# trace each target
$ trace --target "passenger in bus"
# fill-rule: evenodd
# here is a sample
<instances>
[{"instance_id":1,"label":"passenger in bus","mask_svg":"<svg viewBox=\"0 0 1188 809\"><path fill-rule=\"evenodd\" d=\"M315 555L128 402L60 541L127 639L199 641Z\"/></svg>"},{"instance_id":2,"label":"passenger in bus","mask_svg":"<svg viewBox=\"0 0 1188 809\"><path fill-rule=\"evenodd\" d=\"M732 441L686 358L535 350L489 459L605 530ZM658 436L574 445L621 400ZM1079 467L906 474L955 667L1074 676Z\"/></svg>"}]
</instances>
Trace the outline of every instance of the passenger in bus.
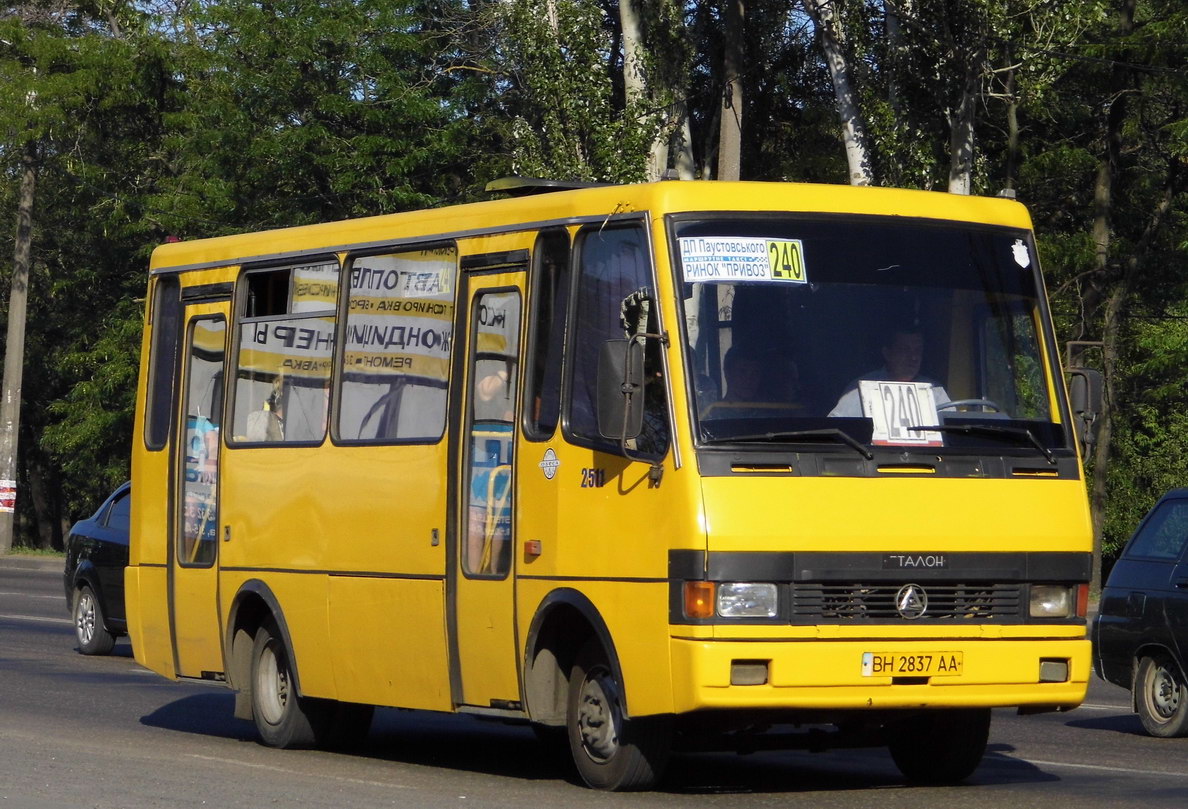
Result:
<instances>
[{"instance_id":1,"label":"passenger in bus","mask_svg":"<svg viewBox=\"0 0 1188 809\"><path fill-rule=\"evenodd\" d=\"M472 432L470 466L471 483L469 496L465 567L468 573L474 575L499 575L506 572L510 564L511 512L510 508L512 439L514 418L514 391L515 359L507 358L504 366L482 376L474 385L473 400L473 416L475 424Z\"/></svg>"},{"instance_id":2,"label":"passenger in bus","mask_svg":"<svg viewBox=\"0 0 1188 809\"><path fill-rule=\"evenodd\" d=\"M279 373L273 380L270 396L265 400L262 408L248 414L245 427L245 439L249 442L265 443L278 442L284 440L283 391L284 384L283 377Z\"/></svg>"},{"instance_id":3,"label":"passenger in bus","mask_svg":"<svg viewBox=\"0 0 1188 809\"><path fill-rule=\"evenodd\" d=\"M736 416L754 416L777 417L795 415L805 409L801 396L799 369L794 359L787 354L765 351L741 344L730 347L723 360L723 371L726 382L726 392L720 403Z\"/></svg>"},{"instance_id":4,"label":"passenger in bus","mask_svg":"<svg viewBox=\"0 0 1188 809\"><path fill-rule=\"evenodd\" d=\"M744 403L764 401L760 394L764 379L764 360L762 355L753 348L735 344L728 350L723 360L723 371L726 383L726 390L722 401L730 403Z\"/></svg>"},{"instance_id":5,"label":"passenger in bus","mask_svg":"<svg viewBox=\"0 0 1188 809\"><path fill-rule=\"evenodd\" d=\"M512 392L509 386L509 373L507 369L500 369L483 377L475 386L474 409L475 419L480 421L489 420L511 423L514 419Z\"/></svg>"},{"instance_id":6,"label":"passenger in bus","mask_svg":"<svg viewBox=\"0 0 1188 809\"><path fill-rule=\"evenodd\" d=\"M920 375L924 351L924 336L918 326L911 325L893 328L885 334L880 350L885 364L851 381L828 416L859 418L865 416L859 389L859 381L872 380L927 383L933 386L933 395L937 404L948 402L950 398L944 388L933 379Z\"/></svg>"}]
</instances>

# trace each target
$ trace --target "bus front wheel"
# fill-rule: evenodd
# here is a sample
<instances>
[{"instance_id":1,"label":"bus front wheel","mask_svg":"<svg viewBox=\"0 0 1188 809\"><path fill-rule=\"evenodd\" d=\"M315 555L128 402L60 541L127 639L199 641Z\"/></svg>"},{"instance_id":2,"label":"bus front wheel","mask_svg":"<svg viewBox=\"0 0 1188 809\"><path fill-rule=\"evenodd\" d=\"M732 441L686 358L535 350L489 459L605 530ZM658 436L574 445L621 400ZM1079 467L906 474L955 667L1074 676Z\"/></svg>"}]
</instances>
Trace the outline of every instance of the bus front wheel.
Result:
<instances>
[{"instance_id":1,"label":"bus front wheel","mask_svg":"<svg viewBox=\"0 0 1188 809\"><path fill-rule=\"evenodd\" d=\"M314 745L330 719L320 701L304 698L298 695L289 652L275 624L270 620L257 631L254 642L251 661L252 693L252 714L260 739L265 745L281 748L309 747Z\"/></svg>"},{"instance_id":2,"label":"bus front wheel","mask_svg":"<svg viewBox=\"0 0 1188 809\"><path fill-rule=\"evenodd\" d=\"M897 767L909 782L919 784L952 784L962 781L974 772L983 757L988 739L991 716L990 709L960 709L925 712L894 723L887 728L889 750Z\"/></svg>"},{"instance_id":3,"label":"bus front wheel","mask_svg":"<svg viewBox=\"0 0 1188 809\"><path fill-rule=\"evenodd\" d=\"M578 654L570 676L567 711L567 727L570 750L580 777L592 788L617 791L649 789L658 781L667 762L671 746L671 723L667 717L641 717L630 720L626 715L622 684L617 679L605 653L597 642L590 641Z\"/></svg>"}]
</instances>

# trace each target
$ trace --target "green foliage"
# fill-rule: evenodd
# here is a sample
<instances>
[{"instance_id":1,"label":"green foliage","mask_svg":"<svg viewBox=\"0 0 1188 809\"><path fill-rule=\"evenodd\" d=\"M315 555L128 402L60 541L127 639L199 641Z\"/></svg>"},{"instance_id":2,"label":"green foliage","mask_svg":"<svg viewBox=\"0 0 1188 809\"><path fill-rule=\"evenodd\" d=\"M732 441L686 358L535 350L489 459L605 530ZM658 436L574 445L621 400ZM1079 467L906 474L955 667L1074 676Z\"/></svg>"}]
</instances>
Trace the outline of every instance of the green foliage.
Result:
<instances>
[{"instance_id":1,"label":"green foliage","mask_svg":"<svg viewBox=\"0 0 1188 809\"><path fill-rule=\"evenodd\" d=\"M496 32L501 42L497 69L507 80L507 93L502 100L511 125L512 169L515 174L592 181L634 182L644 179L646 157L660 126L658 114L638 105L630 105L618 94L613 69L618 61L611 58L612 23L599 5L581 0L510 0L501 11Z\"/></svg>"},{"instance_id":2,"label":"green foliage","mask_svg":"<svg viewBox=\"0 0 1188 809\"><path fill-rule=\"evenodd\" d=\"M830 78L810 22L794 0L753 0L746 4L744 73L724 78L719 4L639 0L646 94L629 103L624 86L622 32L615 3L586 0L284 0L135 4L105 1L79 5L34 3L5 7L0 27L0 222L14 222L18 162L25 143L36 143L39 162L23 415L21 491L43 491L46 506L35 514L25 498L19 505L32 542L44 544L127 475L144 277L149 250L169 236L191 238L429 206L475 198L487 180L505 173L624 182L642 179L652 139L674 135L677 108L687 109L697 163L713 166L726 80L744 84L743 178L842 182L847 173ZM1114 290L1125 290L1110 388L1116 406L1105 525L1107 552L1124 540L1141 514L1165 488L1188 481L1188 309L1188 188L1188 8L1176 0L1140 0L1132 29L1119 25L1121 2L1100 0L1039 4L1010 0L917 0L911 4L836 0L880 184L942 189L947 183L950 121L971 70L978 86L974 188L986 194L1012 182L1035 219L1059 340L1100 338L1106 327L1103 304ZM1100 263L1093 231L1095 178L1108 156L1113 177L1108 254ZM1019 386L1042 401L1033 368L1019 366ZM1007 113L1018 115L1018 152L1009 154ZM1105 141L1110 111L1118 116L1121 144ZM0 266L7 268L12 243L7 224ZM896 39L888 11L901 10Z\"/></svg>"},{"instance_id":3,"label":"green foliage","mask_svg":"<svg viewBox=\"0 0 1188 809\"><path fill-rule=\"evenodd\" d=\"M54 421L45 428L41 438L42 447L58 459L64 479L72 485L67 500L83 513L129 476L127 457L131 434L138 372L143 300L130 298L116 304L99 322L96 338L92 344L80 344L59 354L57 363L63 374L77 381L61 398L51 403L48 409Z\"/></svg>"},{"instance_id":4,"label":"green foliage","mask_svg":"<svg viewBox=\"0 0 1188 809\"><path fill-rule=\"evenodd\" d=\"M247 230L425 207L468 193L473 182L468 147L473 139L471 123L431 90L432 38L418 35L424 21L414 6L379 2L289 0L265 4L237 0L200 6L193 23L197 33L177 46L188 102L171 116L168 142L175 168L156 199L172 232L183 236Z\"/></svg>"}]
</instances>

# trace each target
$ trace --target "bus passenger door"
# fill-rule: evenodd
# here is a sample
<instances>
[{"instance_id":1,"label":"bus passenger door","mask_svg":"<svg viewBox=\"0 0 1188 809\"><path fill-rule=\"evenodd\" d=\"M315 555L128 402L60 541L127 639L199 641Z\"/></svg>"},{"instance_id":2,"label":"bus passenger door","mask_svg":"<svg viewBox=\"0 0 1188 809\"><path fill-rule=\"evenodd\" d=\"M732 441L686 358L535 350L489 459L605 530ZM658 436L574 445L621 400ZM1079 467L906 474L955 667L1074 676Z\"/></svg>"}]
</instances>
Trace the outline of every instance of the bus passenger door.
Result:
<instances>
[{"instance_id":1,"label":"bus passenger door","mask_svg":"<svg viewBox=\"0 0 1188 809\"><path fill-rule=\"evenodd\" d=\"M177 458L173 471L173 515L170 573L170 610L176 670L179 676L209 678L224 671L218 603L219 475L224 388L224 366L227 305L221 304L199 304L187 308L186 342L183 355L182 402Z\"/></svg>"},{"instance_id":2,"label":"bus passenger door","mask_svg":"<svg viewBox=\"0 0 1188 809\"><path fill-rule=\"evenodd\" d=\"M464 402L456 409L450 435L458 436L457 450L451 570L452 600L450 618L454 702L485 708L516 709L520 699L518 656L514 609L514 505L516 394L520 363L520 330L524 271L471 275L462 301L469 301L467 313L456 332L461 356L465 356Z\"/></svg>"}]
</instances>

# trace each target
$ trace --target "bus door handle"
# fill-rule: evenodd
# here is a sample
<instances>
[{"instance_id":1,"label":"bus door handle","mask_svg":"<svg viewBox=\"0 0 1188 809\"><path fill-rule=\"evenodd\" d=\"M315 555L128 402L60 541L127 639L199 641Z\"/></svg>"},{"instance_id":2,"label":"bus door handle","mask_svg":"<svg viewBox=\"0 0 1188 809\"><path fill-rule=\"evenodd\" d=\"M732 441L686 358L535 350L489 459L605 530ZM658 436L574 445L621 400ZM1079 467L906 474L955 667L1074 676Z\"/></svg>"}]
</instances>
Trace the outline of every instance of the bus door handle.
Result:
<instances>
[{"instance_id":1,"label":"bus door handle","mask_svg":"<svg viewBox=\"0 0 1188 809\"><path fill-rule=\"evenodd\" d=\"M229 524L224 526L223 537L223 541L228 543L231 539L231 527Z\"/></svg>"}]
</instances>

